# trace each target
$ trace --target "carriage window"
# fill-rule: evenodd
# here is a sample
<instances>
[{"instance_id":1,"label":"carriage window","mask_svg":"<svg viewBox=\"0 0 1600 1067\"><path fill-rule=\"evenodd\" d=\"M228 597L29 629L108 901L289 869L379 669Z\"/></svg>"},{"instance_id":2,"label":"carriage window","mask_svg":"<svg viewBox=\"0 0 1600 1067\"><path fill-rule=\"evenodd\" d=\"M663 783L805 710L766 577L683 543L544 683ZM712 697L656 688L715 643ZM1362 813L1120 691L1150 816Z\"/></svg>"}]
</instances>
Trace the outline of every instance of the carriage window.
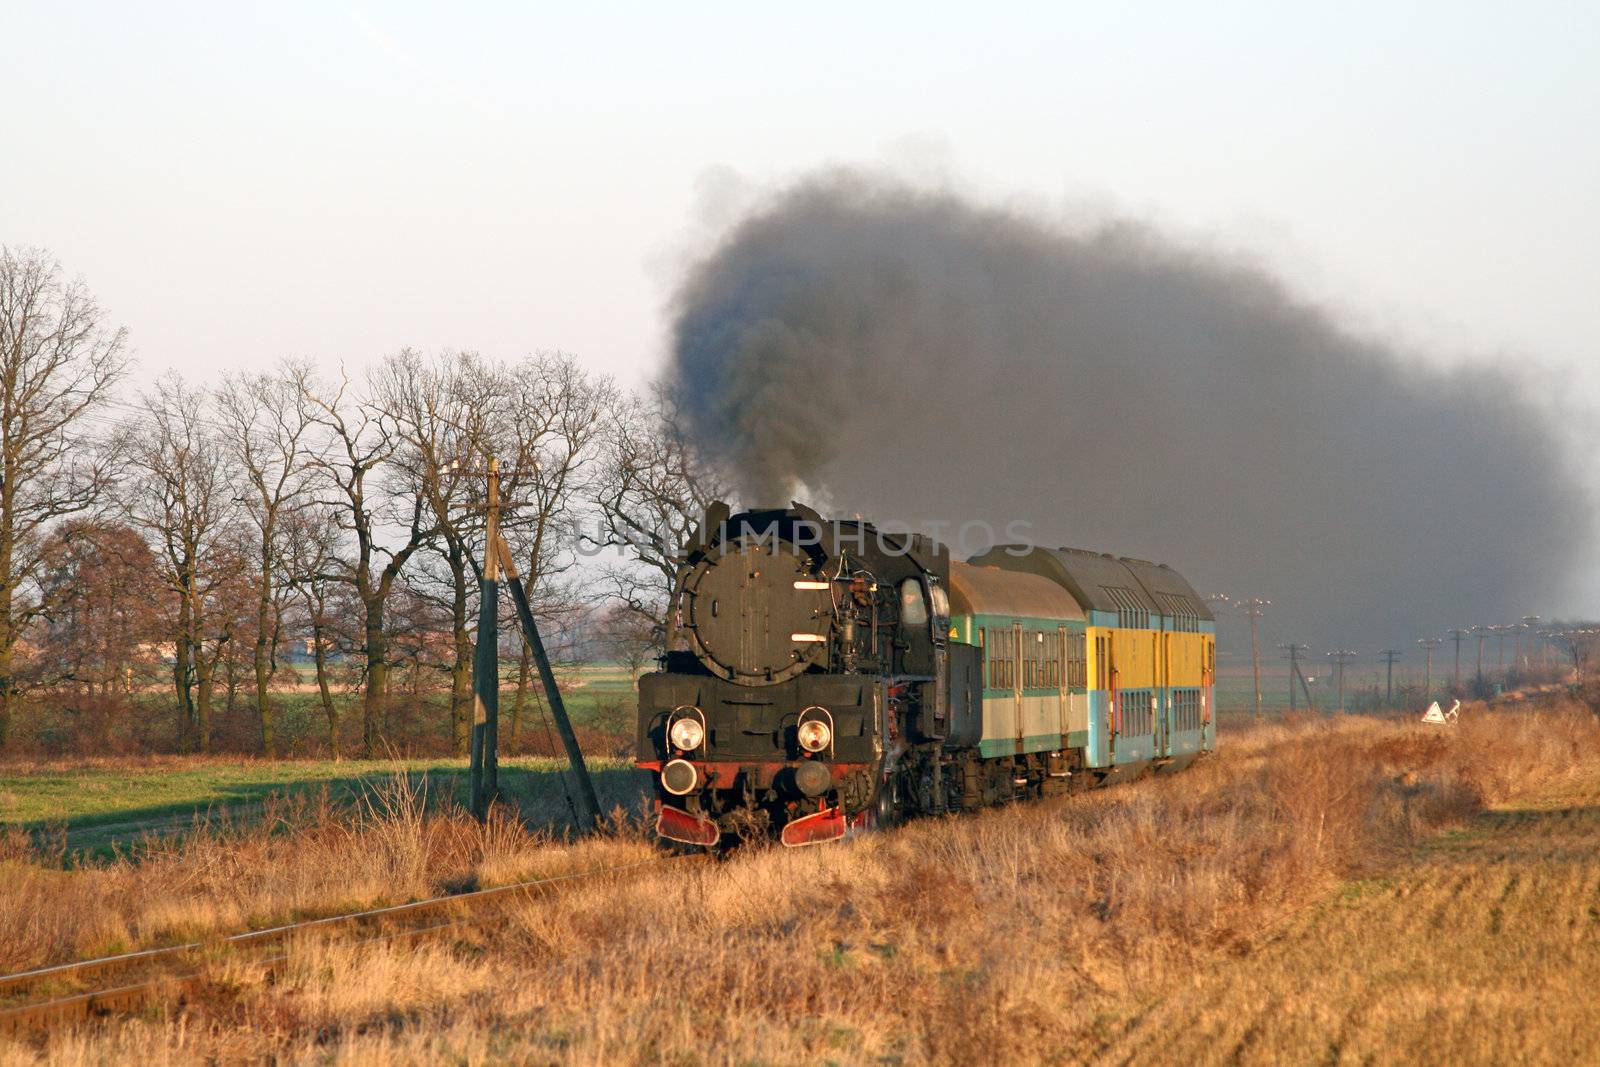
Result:
<instances>
[{"instance_id":1,"label":"carriage window","mask_svg":"<svg viewBox=\"0 0 1600 1067\"><path fill-rule=\"evenodd\" d=\"M928 623L928 610L920 580L908 578L901 583L899 589L901 622L910 625L921 625Z\"/></svg>"},{"instance_id":2,"label":"carriage window","mask_svg":"<svg viewBox=\"0 0 1600 1067\"><path fill-rule=\"evenodd\" d=\"M1052 668L1056 658L1054 651L1057 635L1047 634L1042 631L1035 631L1024 635L1028 645L1029 662L1024 688L1034 689L1055 688L1057 684L1054 680Z\"/></svg>"},{"instance_id":3,"label":"carriage window","mask_svg":"<svg viewBox=\"0 0 1600 1067\"><path fill-rule=\"evenodd\" d=\"M998 629L989 641L988 656L988 687L994 689L1010 689L1014 687L1016 679L1016 665L1017 649L1014 635L1010 630Z\"/></svg>"},{"instance_id":4,"label":"carriage window","mask_svg":"<svg viewBox=\"0 0 1600 1067\"><path fill-rule=\"evenodd\" d=\"M1062 673L1064 658L1064 648L1067 637L1064 631L1059 631L1055 634L1047 635L1044 687L1054 689L1062 688Z\"/></svg>"},{"instance_id":5,"label":"carriage window","mask_svg":"<svg viewBox=\"0 0 1600 1067\"><path fill-rule=\"evenodd\" d=\"M1067 683L1070 688L1079 689L1087 688L1086 663L1086 638L1082 631L1067 633L1068 650L1067 665Z\"/></svg>"}]
</instances>

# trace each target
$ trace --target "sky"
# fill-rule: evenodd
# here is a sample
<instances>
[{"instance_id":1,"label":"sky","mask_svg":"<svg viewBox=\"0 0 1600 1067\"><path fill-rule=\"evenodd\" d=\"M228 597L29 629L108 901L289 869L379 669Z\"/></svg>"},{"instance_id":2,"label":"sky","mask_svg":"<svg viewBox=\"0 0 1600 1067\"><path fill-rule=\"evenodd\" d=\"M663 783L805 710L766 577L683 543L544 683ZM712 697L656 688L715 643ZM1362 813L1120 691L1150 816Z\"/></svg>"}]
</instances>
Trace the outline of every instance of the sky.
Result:
<instances>
[{"instance_id":1,"label":"sky","mask_svg":"<svg viewBox=\"0 0 1600 1067\"><path fill-rule=\"evenodd\" d=\"M357 365L404 346L473 348L499 357L559 348L626 382L640 382L662 365L674 286L741 204L822 165L867 166L1071 221L1129 217L1260 262L1355 327L1398 340L1422 359L1526 364L1574 421L1600 399L1600 196L1600 6L1592 3L825 4L96 4L0 0L0 242L49 247L128 330L146 376L174 368L200 379L290 356Z\"/></svg>"}]
</instances>

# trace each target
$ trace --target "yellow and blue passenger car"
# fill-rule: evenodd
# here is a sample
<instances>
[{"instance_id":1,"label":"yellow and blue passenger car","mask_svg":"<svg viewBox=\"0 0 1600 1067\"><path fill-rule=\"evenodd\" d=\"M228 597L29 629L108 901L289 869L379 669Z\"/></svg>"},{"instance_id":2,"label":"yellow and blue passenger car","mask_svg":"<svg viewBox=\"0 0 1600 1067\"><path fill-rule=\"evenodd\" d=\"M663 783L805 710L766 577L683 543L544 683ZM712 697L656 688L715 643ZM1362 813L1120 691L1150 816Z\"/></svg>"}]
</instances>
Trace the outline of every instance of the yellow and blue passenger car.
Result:
<instances>
[{"instance_id":1,"label":"yellow and blue passenger car","mask_svg":"<svg viewBox=\"0 0 1600 1067\"><path fill-rule=\"evenodd\" d=\"M1059 764L1056 774L1086 773L1103 782L1128 777L1152 767L1178 769L1214 746L1215 619L1203 601L1177 572L1164 565L1081 550L1008 546L950 567L951 641L974 647L981 694L981 729L976 754L984 760L1008 757L1044 757Z\"/></svg>"}]
</instances>

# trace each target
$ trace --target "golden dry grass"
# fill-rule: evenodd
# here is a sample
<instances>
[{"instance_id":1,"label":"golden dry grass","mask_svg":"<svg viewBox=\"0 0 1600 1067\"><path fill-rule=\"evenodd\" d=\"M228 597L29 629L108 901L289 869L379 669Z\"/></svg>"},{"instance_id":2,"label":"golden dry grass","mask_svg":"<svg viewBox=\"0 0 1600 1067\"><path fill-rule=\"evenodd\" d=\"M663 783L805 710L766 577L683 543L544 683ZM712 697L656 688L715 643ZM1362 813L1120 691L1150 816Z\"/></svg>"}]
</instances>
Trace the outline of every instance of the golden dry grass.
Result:
<instances>
[{"instance_id":1,"label":"golden dry grass","mask_svg":"<svg viewBox=\"0 0 1600 1067\"><path fill-rule=\"evenodd\" d=\"M1446 835L1406 863L1351 883L1330 900L1292 922L1263 950L1213 969L1153 1004L1107 1051L1108 1060L1269 1063L1311 1060L1330 1063L1600 1063L1600 838L1600 780L1591 762L1587 777L1534 799L1502 805L1463 832Z\"/></svg>"},{"instance_id":2,"label":"golden dry grass","mask_svg":"<svg viewBox=\"0 0 1600 1067\"><path fill-rule=\"evenodd\" d=\"M1594 865L1574 858L1597 828L1587 813L1528 823L1484 806L1567 792L1574 810L1600 803L1600 728L1589 709L1572 705L1502 712L1473 709L1454 731L1359 718L1271 725L1230 737L1218 758L1182 774L1068 799L916 824L837 847L749 853L716 867L653 870L645 877L520 904L493 930L462 929L450 941L304 944L275 984L239 964L219 964L211 992L183 1015L61 1035L42 1047L0 1046L0 1062L78 1063L124 1057L176 1063L272 1058L287 1062L866 1063L1501 1060L1532 1052L1550 1060L1595 1058L1593 1040L1576 1023L1597 950ZM427 819L380 860L350 853L351 876L366 885L391 870L419 885L445 868L478 862L469 847L420 844ZM1541 1014L1529 989L1536 974L1571 1003ZM1489 1035L1503 1008L1516 1028L1516 1038ZM637 856L636 842L584 846ZM1471 836L1440 842L1439 830L1463 824ZM453 860L405 861L407 848Z\"/></svg>"},{"instance_id":3,"label":"golden dry grass","mask_svg":"<svg viewBox=\"0 0 1600 1067\"><path fill-rule=\"evenodd\" d=\"M473 885L496 884L640 860L652 852L642 837L619 834L568 845L528 831L503 816L482 827L454 808L433 812L419 780L400 774L355 806L331 803L326 794L278 799L265 811L233 824L225 814L211 822L210 832L149 840L136 853L109 863L64 867L19 830L0 835L0 972L270 925L299 917L336 913L427 897Z\"/></svg>"}]
</instances>

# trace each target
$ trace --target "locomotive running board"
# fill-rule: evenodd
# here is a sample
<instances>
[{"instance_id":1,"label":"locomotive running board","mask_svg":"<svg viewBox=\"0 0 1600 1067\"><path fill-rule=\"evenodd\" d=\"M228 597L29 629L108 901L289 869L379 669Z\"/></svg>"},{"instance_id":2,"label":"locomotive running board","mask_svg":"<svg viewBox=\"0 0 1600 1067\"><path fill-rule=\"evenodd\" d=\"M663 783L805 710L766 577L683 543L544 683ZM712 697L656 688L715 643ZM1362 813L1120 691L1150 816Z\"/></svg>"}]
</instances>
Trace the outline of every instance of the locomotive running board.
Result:
<instances>
[{"instance_id":1,"label":"locomotive running board","mask_svg":"<svg viewBox=\"0 0 1600 1067\"><path fill-rule=\"evenodd\" d=\"M707 847L713 847L720 841L721 833L716 823L693 815L680 809L663 804L658 815L656 830L659 836L685 844Z\"/></svg>"},{"instance_id":2,"label":"locomotive running board","mask_svg":"<svg viewBox=\"0 0 1600 1067\"><path fill-rule=\"evenodd\" d=\"M848 829L848 823L843 813L837 806L787 823L781 833L782 844L789 847L798 847L835 840L845 836Z\"/></svg>"}]
</instances>

